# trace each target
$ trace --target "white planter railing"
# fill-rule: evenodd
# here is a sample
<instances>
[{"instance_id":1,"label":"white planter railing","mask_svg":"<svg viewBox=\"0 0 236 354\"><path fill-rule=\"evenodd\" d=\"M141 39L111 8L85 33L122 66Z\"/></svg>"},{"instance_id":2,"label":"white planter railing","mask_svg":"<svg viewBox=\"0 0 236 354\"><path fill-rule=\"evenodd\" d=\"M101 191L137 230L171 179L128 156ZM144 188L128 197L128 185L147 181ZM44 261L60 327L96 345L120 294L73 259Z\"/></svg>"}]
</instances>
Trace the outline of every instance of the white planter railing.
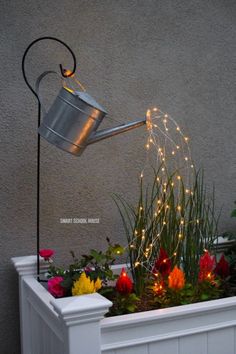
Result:
<instances>
[{"instance_id":1,"label":"white planter railing","mask_svg":"<svg viewBox=\"0 0 236 354\"><path fill-rule=\"evenodd\" d=\"M59 299L54 299L43 286L35 280L36 256L12 258L19 276L22 354L154 354L236 354L236 297L229 298L194 304L109 318L103 318L112 303L99 294L95 294ZM46 264L41 265L46 271Z\"/></svg>"}]
</instances>

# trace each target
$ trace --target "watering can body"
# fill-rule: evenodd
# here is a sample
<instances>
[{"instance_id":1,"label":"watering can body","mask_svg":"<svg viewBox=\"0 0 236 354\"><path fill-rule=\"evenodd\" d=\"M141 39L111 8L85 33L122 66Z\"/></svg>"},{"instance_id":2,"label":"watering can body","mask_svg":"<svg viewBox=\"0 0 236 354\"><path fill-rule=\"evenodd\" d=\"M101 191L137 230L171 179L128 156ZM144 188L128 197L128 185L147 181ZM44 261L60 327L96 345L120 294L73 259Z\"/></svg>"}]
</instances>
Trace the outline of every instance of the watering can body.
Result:
<instances>
[{"instance_id":1,"label":"watering can body","mask_svg":"<svg viewBox=\"0 0 236 354\"><path fill-rule=\"evenodd\" d=\"M117 127L109 129L97 130L100 124L107 113L90 95L85 92L76 91L72 91L62 87L59 93L51 107L44 117L38 131L41 136L54 145L74 155L79 156L82 154L86 146L101 140L124 132L145 124L146 119L126 124L121 125Z\"/></svg>"}]
</instances>

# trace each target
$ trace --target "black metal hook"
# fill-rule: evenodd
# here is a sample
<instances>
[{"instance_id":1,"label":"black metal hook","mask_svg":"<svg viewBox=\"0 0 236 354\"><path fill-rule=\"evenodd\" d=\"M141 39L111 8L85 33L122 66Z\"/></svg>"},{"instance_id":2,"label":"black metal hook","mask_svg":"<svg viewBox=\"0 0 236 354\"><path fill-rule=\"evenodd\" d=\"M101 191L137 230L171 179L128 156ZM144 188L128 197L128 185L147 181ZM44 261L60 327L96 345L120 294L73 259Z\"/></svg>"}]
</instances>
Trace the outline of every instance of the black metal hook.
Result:
<instances>
[{"instance_id":1,"label":"black metal hook","mask_svg":"<svg viewBox=\"0 0 236 354\"><path fill-rule=\"evenodd\" d=\"M30 48L36 43L43 40L53 40L58 42L65 46L71 54L73 58L73 70L67 74L65 73L69 71L67 70L66 70L61 66L63 65L59 64L61 75L65 78L72 76L75 73L76 69L76 59L75 55L72 50L66 43L61 40L54 37L47 36L45 37L41 37L35 40L29 44L24 53L22 59L22 71L23 77L27 85L31 91L36 97L39 103L40 103L39 96L30 84L26 76L25 69L25 62L26 56Z\"/></svg>"},{"instance_id":2,"label":"black metal hook","mask_svg":"<svg viewBox=\"0 0 236 354\"><path fill-rule=\"evenodd\" d=\"M53 40L58 42L65 46L71 54L73 58L74 63L72 71L65 70L60 63L59 65L61 74L64 78L72 76L75 72L76 68L76 59L75 55L71 49L67 44L60 40L56 38L47 36L48 37L41 37L37 39L30 43L26 49L22 58L22 71L23 77L27 85L33 94L34 94L38 101L38 127L40 126L41 114L41 106L40 99L38 93L38 86L41 79L47 74L53 71L48 71L40 75L36 83L36 90L31 86L26 76L25 69L25 62L26 56L30 48L36 43L43 40ZM37 215L36 231L37 241L37 277L38 281L45 281L40 278L40 260L39 256L40 244L40 136L41 135L37 134L37 209L36 207Z\"/></svg>"}]
</instances>

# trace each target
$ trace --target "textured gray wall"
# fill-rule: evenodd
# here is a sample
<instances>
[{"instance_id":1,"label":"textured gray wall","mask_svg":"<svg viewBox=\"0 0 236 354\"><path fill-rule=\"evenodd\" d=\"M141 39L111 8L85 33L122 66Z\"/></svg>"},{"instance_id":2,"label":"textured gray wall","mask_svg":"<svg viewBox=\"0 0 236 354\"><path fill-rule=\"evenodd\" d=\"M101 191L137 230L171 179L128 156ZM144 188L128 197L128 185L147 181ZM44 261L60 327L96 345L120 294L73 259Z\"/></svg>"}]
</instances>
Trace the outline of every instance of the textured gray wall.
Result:
<instances>
[{"instance_id":1,"label":"textured gray wall","mask_svg":"<svg viewBox=\"0 0 236 354\"><path fill-rule=\"evenodd\" d=\"M234 229L236 224L228 217L236 197L235 110L236 26L236 4L234 0L138 0L75 0L71 1L1 0L0 7L1 108L0 113L1 124L0 145L0 204L1 238L0 275L1 279L0 354L19 354L19 338L17 278L10 262L11 257L35 253L36 163L36 123L37 103L23 82L21 71L21 57L27 45L36 37L48 35L55 36L67 42L77 54L81 80L93 96L106 107L111 116L126 121L142 117L149 105L158 105L178 120L191 137L193 155L198 165L205 167L208 182L215 182L218 205L224 205L220 226L222 230ZM105 246L105 236L124 243L125 239L118 213L111 197L112 192L125 194L130 200L134 200L137 186L137 177L145 157L143 148L145 132L142 128L90 147L81 158L76 158L42 142L42 217L41 224L42 246L54 248L60 261L69 259L68 252L72 248L78 253L87 251L91 246L99 248ZM45 69L55 69L60 62L69 67L71 63L66 51L55 43L44 42L32 50L27 63L31 83ZM62 217L99 217L101 222L97 225L63 225L58 221ZM59 85L55 79L51 78L42 87L43 96L51 100ZM105 126L112 126L113 122L108 120Z\"/></svg>"}]
</instances>

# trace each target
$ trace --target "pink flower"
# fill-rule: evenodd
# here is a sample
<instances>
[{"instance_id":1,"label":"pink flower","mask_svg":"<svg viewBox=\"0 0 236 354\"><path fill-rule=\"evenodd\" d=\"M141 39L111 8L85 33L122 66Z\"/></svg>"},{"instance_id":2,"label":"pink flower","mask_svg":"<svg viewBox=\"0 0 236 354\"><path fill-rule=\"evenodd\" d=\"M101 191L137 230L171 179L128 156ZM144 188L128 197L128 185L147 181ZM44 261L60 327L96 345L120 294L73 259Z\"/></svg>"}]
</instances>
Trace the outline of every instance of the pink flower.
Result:
<instances>
[{"instance_id":1,"label":"pink flower","mask_svg":"<svg viewBox=\"0 0 236 354\"><path fill-rule=\"evenodd\" d=\"M220 277L224 279L225 278L229 276L230 269L229 268L229 264L227 260L225 258L223 254L222 255L219 261L216 266L215 271L216 274L220 276Z\"/></svg>"},{"instance_id":2,"label":"pink flower","mask_svg":"<svg viewBox=\"0 0 236 354\"><path fill-rule=\"evenodd\" d=\"M52 249L43 249L39 251L39 255L47 261L48 260L53 256L54 252Z\"/></svg>"},{"instance_id":3,"label":"pink flower","mask_svg":"<svg viewBox=\"0 0 236 354\"><path fill-rule=\"evenodd\" d=\"M63 280L64 280L63 277L57 276L54 277L49 279L48 282L48 290L54 297L59 298L64 296L65 294L65 289L60 285Z\"/></svg>"}]
</instances>

